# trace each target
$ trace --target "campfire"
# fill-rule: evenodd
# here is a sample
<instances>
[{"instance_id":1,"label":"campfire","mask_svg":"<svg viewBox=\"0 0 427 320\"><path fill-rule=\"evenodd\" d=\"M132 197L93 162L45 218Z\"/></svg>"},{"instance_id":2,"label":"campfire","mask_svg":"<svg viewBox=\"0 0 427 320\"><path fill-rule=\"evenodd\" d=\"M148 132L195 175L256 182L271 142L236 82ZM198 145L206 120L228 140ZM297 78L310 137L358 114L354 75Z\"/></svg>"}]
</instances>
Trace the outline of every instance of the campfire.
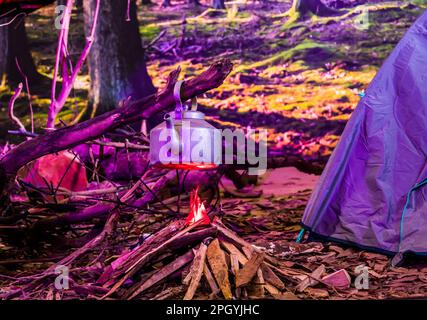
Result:
<instances>
[{"instance_id":1,"label":"campfire","mask_svg":"<svg viewBox=\"0 0 427 320\"><path fill-rule=\"evenodd\" d=\"M203 202L201 201L199 196L198 193L199 188L197 187L196 189L191 192L190 199L190 211L188 216L186 220L186 225L191 225L198 222L203 225L209 225L210 223L210 219L208 215L207 214L206 209Z\"/></svg>"},{"instance_id":2,"label":"campfire","mask_svg":"<svg viewBox=\"0 0 427 320\"><path fill-rule=\"evenodd\" d=\"M137 298L150 299L160 299L181 298L185 300L193 299L220 298L230 299L237 298L263 298L266 293L273 296L282 294L285 289L284 282L280 279L290 275L277 260L263 252L238 236L231 230L224 225L217 216L211 221L207 214L206 209L198 194L198 188L191 193L190 202L190 210L188 218L175 221L151 236L144 242L133 250L118 257L105 271L97 282L109 291L102 298L118 298L133 299Z\"/></svg>"}]
</instances>

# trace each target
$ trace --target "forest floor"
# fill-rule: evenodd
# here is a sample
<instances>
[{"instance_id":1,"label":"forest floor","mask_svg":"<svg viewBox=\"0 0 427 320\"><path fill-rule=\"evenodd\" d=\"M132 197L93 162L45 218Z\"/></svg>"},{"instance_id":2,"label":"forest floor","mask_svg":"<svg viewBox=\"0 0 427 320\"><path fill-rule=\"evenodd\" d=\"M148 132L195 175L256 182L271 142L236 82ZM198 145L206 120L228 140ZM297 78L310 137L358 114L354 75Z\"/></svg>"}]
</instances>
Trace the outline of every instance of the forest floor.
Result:
<instances>
[{"instance_id":1,"label":"forest floor","mask_svg":"<svg viewBox=\"0 0 427 320\"><path fill-rule=\"evenodd\" d=\"M300 229L300 220L309 197L318 177L302 173L293 168L271 169L268 175L263 178L257 188L264 191L263 197L250 199L232 196L223 191L221 202L222 221L233 231L250 243L280 261L282 268L291 273L285 275L285 290L278 294L266 295L265 298L289 300L308 299L331 299L335 300L352 299L419 299L427 297L427 264L417 259L404 267L390 267L390 258L383 255L337 245L333 243L307 242L299 244L294 241ZM73 283L70 290L56 290L52 288L53 282L46 286L41 282L36 281L37 276L52 266L52 261L58 261L73 250L54 243L41 245L28 243L24 246L0 242L0 296L17 290L17 282L23 282L23 297L27 299L99 299L102 295L89 294L97 287L96 282L109 264L140 245L142 238L149 236L152 232L168 225L171 220L161 215L151 215L150 224L138 218L138 214L127 217L124 213L124 220L117 225L114 232L114 237L110 237L105 243L94 248L71 269ZM319 277L319 270L328 275L343 269L351 276L351 284L349 288L332 288L301 274L311 274L315 279ZM182 299L186 287L181 282L183 278L177 277L151 289L141 298L149 299L164 291L177 290L170 299ZM355 279L360 273L360 267L367 267L368 277L367 288L355 289ZM212 299L205 290L196 294L195 299ZM188 212L188 203L182 203L181 212ZM305 287L299 289L302 283L308 281ZM62 240L68 233L59 235ZM33 288L25 290L25 286Z\"/></svg>"},{"instance_id":2,"label":"forest floor","mask_svg":"<svg viewBox=\"0 0 427 320\"><path fill-rule=\"evenodd\" d=\"M347 15L333 18L315 18L299 23L288 24L285 14L290 2L271 2L266 5L261 3L228 4L228 11L213 11L203 7L189 7L179 2L170 8L160 9L157 5L139 9L140 29L145 45L151 42L163 30L167 31L147 52L148 69L156 87L162 87L167 74L179 65L187 78L196 74L220 57L231 59L235 65L234 70L221 87L204 94L199 101L210 120L223 127L267 128L269 132L269 148L278 154L293 154L305 159L318 161L324 164L337 142L346 122L359 101L359 95L367 86L384 60L411 25L427 6L413 2L372 1L358 8L356 1ZM275 256L283 259L289 268L296 268L310 273L323 264L328 274L344 268L354 279L356 266L365 265L370 268L370 290L347 289L338 291L319 284L296 294L294 298L309 299L356 299L413 297L418 298L427 296L427 277L423 266L415 265L408 268L390 268L388 257L326 243L296 244L294 241L300 229L300 220L308 199L318 177L302 173L293 168L282 168L269 171L257 187L265 192L261 198L249 199L226 197L222 198L222 209L226 222L236 233ZM48 80L52 77L56 44L56 34L53 23L53 7L49 7L29 16L27 28L34 57L39 70ZM0 293L13 277L43 270L51 264L44 262L36 262L28 257L38 253L22 251L13 246L0 242L0 276ZM89 78L84 67L78 78L73 93L59 117L66 123L74 123L85 107ZM36 126L40 131L45 123L50 91L46 80L46 87L32 88L32 100L36 113ZM70 34L70 53L77 55L84 43L82 13L76 13ZM0 91L0 126L3 130L9 128L6 109L12 88L3 87ZM132 229L131 238L118 236L112 247L134 244L137 232L142 232L135 223L122 228ZM17 114L29 125L27 100L23 94L16 104ZM58 258L65 253L57 249Z\"/></svg>"}]
</instances>

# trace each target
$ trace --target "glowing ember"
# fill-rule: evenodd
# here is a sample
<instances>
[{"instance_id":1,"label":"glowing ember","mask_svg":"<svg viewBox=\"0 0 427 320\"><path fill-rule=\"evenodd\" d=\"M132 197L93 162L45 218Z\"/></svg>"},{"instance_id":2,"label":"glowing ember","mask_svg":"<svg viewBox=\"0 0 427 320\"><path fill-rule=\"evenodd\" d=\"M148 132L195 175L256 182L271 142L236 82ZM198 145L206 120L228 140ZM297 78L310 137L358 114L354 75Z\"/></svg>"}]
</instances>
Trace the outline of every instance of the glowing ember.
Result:
<instances>
[{"instance_id":1,"label":"glowing ember","mask_svg":"<svg viewBox=\"0 0 427 320\"><path fill-rule=\"evenodd\" d=\"M198 187L190 193L190 212L186 220L186 224L189 225L193 224L201 220L202 220L199 224L204 225L210 224L210 219L206 212L205 206L204 206L203 202L201 202L200 198L198 195Z\"/></svg>"}]
</instances>

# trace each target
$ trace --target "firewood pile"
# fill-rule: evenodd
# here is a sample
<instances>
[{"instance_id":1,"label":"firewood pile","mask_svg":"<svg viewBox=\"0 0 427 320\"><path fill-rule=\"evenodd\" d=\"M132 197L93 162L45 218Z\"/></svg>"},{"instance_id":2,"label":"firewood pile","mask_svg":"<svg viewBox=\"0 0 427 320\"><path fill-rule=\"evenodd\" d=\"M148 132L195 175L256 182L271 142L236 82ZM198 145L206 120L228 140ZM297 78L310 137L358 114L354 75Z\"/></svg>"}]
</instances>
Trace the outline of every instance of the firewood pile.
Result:
<instances>
[{"instance_id":1,"label":"firewood pile","mask_svg":"<svg viewBox=\"0 0 427 320\"><path fill-rule=\"evenodd\" d=\"M280 262L256 248L226 227L219 219L215 218L213 222L207 225L197 222L189 226L182 220L175 221L152 236L141 245L119 257L108 267L98 280L98 284L109 290L102 298L114 297L124 299L166 299L177 298L186 300L195 299L206 299L210 298L231 299L265 298L267 293L271 296L283 294L285 285L281 278L287 271L281 269ZM169 280L183 285L169 285Z\"/></svg>"}]
</instances>

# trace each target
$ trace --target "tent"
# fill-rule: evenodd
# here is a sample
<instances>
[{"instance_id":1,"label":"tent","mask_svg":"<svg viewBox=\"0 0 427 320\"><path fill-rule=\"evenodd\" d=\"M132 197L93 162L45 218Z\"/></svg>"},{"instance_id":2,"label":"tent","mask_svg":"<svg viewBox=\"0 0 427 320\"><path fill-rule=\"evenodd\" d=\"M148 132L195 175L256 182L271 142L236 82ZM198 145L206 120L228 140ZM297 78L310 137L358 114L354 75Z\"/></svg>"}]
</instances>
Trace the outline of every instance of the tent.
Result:
<instances>
[{"instance_id":1,"label":"tent","mask_svg":"<svg viewBox=\"0 0 427 320\"><path fill-rule=\"evenodd\" d=\"M402 257L403 253L410 252L422 255L427 255L427 11L415 23L408 31L385 62L367 89L365 95L360 101L346 126L339 143L330 158L304 212L302 223L304 229L310 232L310 238L324 239L354 245L364 249Z\"/></svg>"}]
</instances>

